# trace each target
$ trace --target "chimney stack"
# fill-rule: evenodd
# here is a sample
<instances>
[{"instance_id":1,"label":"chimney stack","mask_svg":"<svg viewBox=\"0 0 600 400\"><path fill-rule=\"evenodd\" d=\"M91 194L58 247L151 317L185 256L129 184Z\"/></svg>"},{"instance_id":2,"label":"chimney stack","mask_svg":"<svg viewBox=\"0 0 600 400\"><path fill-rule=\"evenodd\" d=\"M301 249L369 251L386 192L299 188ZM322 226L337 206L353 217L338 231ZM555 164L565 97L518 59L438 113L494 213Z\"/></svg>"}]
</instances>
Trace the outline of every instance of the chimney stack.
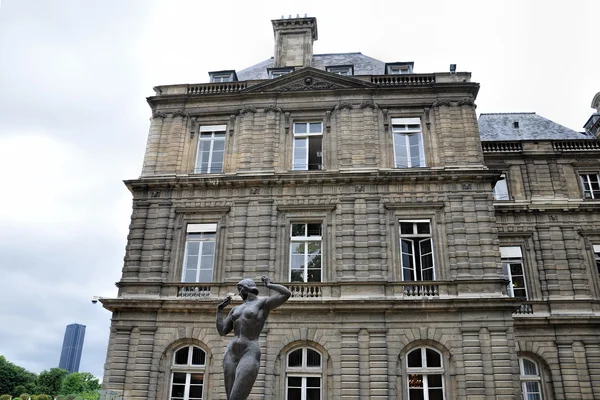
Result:
<instances>
[{"instance_id":1,"label":"chimney stack","mask_svg":"<svg viewBox=\"0 0 600 400\"><path fill-rule=\"evenodd\" d=\"M274 67L305 67L311 65L313 53L313 42L318 39L317 30L317 22L315 17L293 18L272 20L275 42L274 60L275 62Z\"/></svg>"}]
</instances>

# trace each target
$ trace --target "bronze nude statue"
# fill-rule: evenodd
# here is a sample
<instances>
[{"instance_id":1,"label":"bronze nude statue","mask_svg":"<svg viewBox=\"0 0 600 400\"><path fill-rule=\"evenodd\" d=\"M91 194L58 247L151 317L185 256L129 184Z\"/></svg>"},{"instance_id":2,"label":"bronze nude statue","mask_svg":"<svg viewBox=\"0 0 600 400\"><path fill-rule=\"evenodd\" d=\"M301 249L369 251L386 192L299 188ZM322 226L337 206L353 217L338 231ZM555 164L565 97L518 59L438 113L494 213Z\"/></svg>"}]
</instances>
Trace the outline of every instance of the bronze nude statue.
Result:
<instances>
[{"instance_id":1,"label":"bronze nude statue","mask_svg":"<svg viewBox=\"0 0 600 400\"><path fill-rule=\"evenodd\" d=\"M266 298L258 298L258 289L253 279L243 279L238 283L237 288L244 303L231 309L227 317L223 320L222 310L231 302L231 295L217 306L216 322L217 330L222 337L234 330L234 337L225 350L223 363L225 387L228 400L246 400L249 395L258 374L261 354L258 338L264 326L270 311L282 305L291 296L291 292L284 286L271 283L270 278L262 275L262 280L266 288L276 291L276 293Z\"/></svg>"}]
</instances>

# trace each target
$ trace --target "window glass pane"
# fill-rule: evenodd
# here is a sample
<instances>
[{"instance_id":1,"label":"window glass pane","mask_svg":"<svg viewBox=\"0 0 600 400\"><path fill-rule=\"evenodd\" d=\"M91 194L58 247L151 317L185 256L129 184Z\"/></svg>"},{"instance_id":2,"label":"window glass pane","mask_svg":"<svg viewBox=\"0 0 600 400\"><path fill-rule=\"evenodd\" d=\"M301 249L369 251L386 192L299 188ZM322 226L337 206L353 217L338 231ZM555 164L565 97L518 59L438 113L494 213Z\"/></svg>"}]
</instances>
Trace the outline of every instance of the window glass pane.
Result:
<instances>
[{"instance_id":1,"label":"window glass pane","mask_svg":"<svg viewBox=\"0 0 600 400\"><path fill-rule=\"evenodd\" d=\"M538 375L537 368L536 364L531 361L527 359L522 359L523 365L523 369L522 374L525 375L532 376L536 376Z\"/></svg>"},{"instance_id":2,"label":"window glass pane","mask_svg":"<svg viewBox=\"0 0 600 400\"><path fill-rule=\"evenodd\" d=\"M321 275L321 270L319 269L308 269L307 272L307 282L322 282Z\"/></svg>"},{"instance_id":3,"label":"window glass pane","mask_svg":"<svg viewBox=\"0 0 600 400\"><path fill-rule=\"evenodd\" d=\"M518 263L511 263L510 266L511 274L514 278L515 275L523 275L522 266L522 264Z\"/></svg>"},{"instance_id":4,"label":"window glass pane","mask_svg":"<svg viewBox=\"0 0 600 400\"><path fill-rule=\"evenodd\" d=\"M306 400L320 400L320 389L316 389L312 388L313 389L307 389L306 394Z\"/></svg>"},{"instance_id":5,"label":"window glass pane","mask_svg":"<svg viewBox=\"0 0 600 400\"><path fill-rule=\"evenodd\" d=\"M304 236L305 234L305 230L306 224L292 224L292 236Z\"/></svg>"},{"instance_id":6,"label":"window glass pane","mask_svg":"<svg viewBox=\"0 0 600 400\"><path fill-rule=\"evenodd\" d=\"M183 282L196 282L197 276L197 270L193 269L186 269L185 272L184 279L183 277Z\"/></svg>"},{"instance_id":7,"label":"window glass pane","mask_svg":"<svg viewBox=\"0 0 600 400\"><path fill-rule=\"evenodd\" d=\"M303 354L302 349L299 349L292 352L288 355L288 367L300 367L302 366L302 362Z\"/></svg>"},{"instance_id":8,"label":"window glass pane","mask_svg":"<svg viewBox=\"0 0 600 400\"><path fill-rule=\"evenodd\" d=\"M525 382L526 389L528 394L533 394L538 393L540 392L539 387L539 383L537 382Z\"/></svg>"},{"instance_id":9,"label":"window glass pane","mask_svg":"<svg viewBox=\"0 0 600 400\"><path fill-rule=\"evenodd\" d=\"M443 389L429 389L428 394L429 392L429 400L443 400Z\"/></svg>"},{"instance_id":10,"label":"window glass pane","mask_svg":"<svg viewBox=\"0 0 600 400\"><path fill-rule=\"evenodd\" d=\"M421 135L419 134L408 135L409 140L410 150L411 163L411 167L418 167L423 166L421 162L420 153L421 146L420 143L420 139Z\"/></svg>"},{"instance_id":11,"label":"window glass pane","mask_svg":"<svg viewBox=\"0 0 600 400\"><path fill-rule=\"evenodd\" d=\"M420 234L430 234L430 224L427 222L423 223L417 223L417 233Z\"/></svg>"},{"instance_id":12,"label":"window glass pane","mask_svg":"<svg viewBox=\"0 0 600 400\"><path fill-rule=\"evenodd\" d=\"M197 347L193 347L192 361L192 365L204 365L205 363L205 352L201 349Z\"/></svg>"},{"instance_id":13,"label":"window glass pane","mask_svg":"<svg viewBox=\"0 0 600 400\"><path fill-rule=\"evenodd\" d=\"M321 365L321 355L317 352L316 351L311 349L307 349L307 367L320 367Z\"/></svg>"},{"instance_id":14,"label":"window glass pane","mask_svg":"<svg viewBox=\"0 0 600 400\"><path fill-rule=\"evenodd\" d=\"M320 386L320 378L318 377L307 377L306 380L306 386L312 388L319 388Z\"/></svg>"},{"instance_id":15,"label":"window glass pane","mask_svg":"<svg viewBox=\"0 0 600 400\"><path fill-rule=\"evenodd\" d=\"M225 147L225 141L223 140L214 140L213 147L213 151L217 152L223 152Z\"/></svg>"},{"instance_id":16,"label":"window glass pane","mask_svg":"<svg viewBox=\"0 0 600 400\"><path fill-rule=\"evenodd\" d=\"M301 389L299 388L288 388L288 393L287 400L302 400L301 397Z\"/></svg>"},{"instance_id":17,"label":"window glass pane","mask_svg":"<svg viewBox=\"0 0 600 400\"><path fill-rule=\"evenodd\" d=\"M410 389L409 392L409 400L424 400L424 396L423 391L422 389Z\"/></svg>"},{"instance_id":18,"label":"window glass pane","mask_svg":"<svg viewBox=\"0 0 600 400\"><path fill-rule=\"evenodd\" d=\"M288 387L301 387L302 385L302 378L300 377L288 377Z\"/></svg>"},{"instance_id":19,"label":"window glass pane","mask_svg":"<svg viewBox=\"0 0 600 400\"><path fill-rule=\"evenodd\" d=\"M403 234L412 235L414 232L413 223L407 223L404 222L400 223L400 233Z\"/></svg>"},{"instance_id":20,"label":"window glass pane","mask_svg":"<svg viewBox=\"0 0 600 400\"><path fill-rule=\"evenodd\" d=\"M205 255L212 255L214 254L215 246L215 242L213 241L207 241L203 242L202 250L202 254Z\"/></svg>"},{"instance_id":21,"label":"window glass pane","mask_svg":"<svg viewBox=\"0 0 600 400\"><path fill-rule=\"evenodd\" d=\"M308 223L307 226L308 236L321 236L321 224L319 223Z\"/></svg>"},{"instance_id":22,"label":"window glass pane","mask_svg":"<svg viewBox=\"0 0 600 400\"><path fill-rule=\"evenodd\" d=\"M174 384L172 385L171 394L171 398L174 399L183 399L184 397L185 385L179 384Z\"/></svg>"},{"instance_id":23,"label":"window glass pane","mask_svg":"<svg viewBox=\"0 0 600 400\"><path fill-rule=\"evenodd\" d=\"M190 385L189 396L189 400L203 399L202 398L202 396L203 386L199 385L192 385L191 387Z\"/></svg>"},{"instance_id":24,"label":"window glass pane","mask_svg":"<svg viewBox=\"0 0 600 400\"><path fill-rule=\"evenodd\" d=\"M173 383L178 384L185 384L186 380L186 373L182 373L177 372L173 373Z\"/></svg>"},{"instance_id":25,"label":"window glass pane","mask_svg":"<svg viewBox=\"0 0 600 400\"><path fill-rule=\"evenodd\" d=\"M299 270L295 269L297 270L291 270L291 274L290 279L291 282L304 282L304 272L303 270Z\"/></svg>"},{"instance_id":26,"label":"window glass pane","mask_svg":"<svg viewBox=\"0 0 600 400\"><path fill-rule=\"evenodd\" d=\"M409 374L408 378L409 382L409 387L412 388L422 388L423 386L423 375L419 374Z\"/></svg>"},{"instance_id":27,"label":"window glass pane","mask_svg":"<svg viewBox=\"0 0 600 400\"><path fill-rule=\"evenodd\" d=\"M200 243L198 242L192 241L188 241L187 244L187 252L188 256L194 255L198 255L199 253Z\"/></svg>"},{"instance_id":28,"label":"window glass pane","mask_svg":"<svg viewBox=\"0 0 600 400\"><path fill-rule=\"evenodd\" d=\"M305 253L306 245L305 247L305 242L292 242L291 245L291 254L296 255L301 254L299 255L304 255Z\"/></svg>"},{"instance_id":29,"label":"window glass pane","mask_svg":"<svg viewBox=\"0 0 600 400\"><path fill-rule=\"evenodd\" d=\"M322 170L322 136L315 136L308 139L308 170Z\"/></svg>"},{"instance_id":30,"label":"window glass pane","mask_svg":"<svg viewBox=\"0 0 600 400\"><path fill-rule=\"evenodd\" d=\"M203 379L204 375L201 373L192 373L190 379L190 383L193 385L199 385L203 384Z\"/></svg>"},{"instance_id":31,"label":"window glass pane","mask_svg":"<svg viewBox=\"0 0 600 400\"><path fill-rule=\"evenodd\" d=\"M320 123L310 123L310 133L321 133L322 131L322 123L318 122Z\"/></svg>"},{"instance_id":32,"label":"window glass pane","mask_svg":"<svg viewBox=\"0 0 600 400\"><path fill-rule=\"evenodd\" d=\"M413 368L422 366L421 351L421 349L417 349L412 351L408 354L408 367Z\"/></svg>"},{"instance_id":33,"label":"window glass pane","mask_svg":"<svg viewBox=\"0 0 600 400\"><path fill-rule=\"evenodd\" d=\"M184 347L176 352L175 355L175 364L180 365L187 365L188 361L189 347Z\"/></svg>"},{"instance_id":34,"label":"window glass pane","mask_svg":"<svg viewBox=\"0 0 600 400\"><path fill-rule=\"evenodd\" d=\"M195 270L197 267L199 257L194 255L195 256L192 256L188 255L186 262L186 269L193 270Z\"/></svg>"},{"instance_id":35,"label":"window glass pane","mask_svg":"<svg viewBox=\"0 0 600 400\"><path fill-rule=\"evenodd\" d=\"M292 254L291 259L291 269L303 269L304 267L304 259L305 259L303 254Z\"/></svg>"},{"instance_id":36,"label":"window glass pane","mask_svg":"<svg viewBox=\"0 0 600 400\"><path fill-rule=\"evenodd\" d=\"M198 282L211 282L212 280L212 269L206 270L202 269L204 270L200 270L199 275Z\"/></svg>"},{"instance_id":37,"label":"window glass pane","mask_svg":"<svg viewBox=\"0 0 600 400\"><path fill-rule=\"evenodd\" d=\"M441 358L440 354L435 351L431 349L426 349L426 361L427 365L426 366L430 368L437 367L441 367Z\"/></svg>"},{"instance_id":38,"label":"window glass pane","mask_svg":"<svg viewBox=\"0 0 600 400\"><path fill-rule=\"evenodd\" d=\"M212 270L213 267L214 257L213 255L208 255L206 256L202 256L201 259L200 269L203 270Z\"/></svg>"},{"instance_id":39,"label":"window glass pane","mask_svg":"<svg viewBox=\"0 0 600 400\"><path fill-rule=\"evenodd\" d=\"M428 380L428 386L431 388L442 388L442 375L440 374L435 374L433 375L429 375L427 376Z\"/></svg>"},{"instance_id":40,"label":"window glass pane","mask_svg":"<svg viewBox=\"0 0 600 400\"><path fill-rule=\"evenodd\" d=\"M295 123L294 126L294 133L303 134L307 133L307 124L305 123Z\"/></svg>"}]
</instances>

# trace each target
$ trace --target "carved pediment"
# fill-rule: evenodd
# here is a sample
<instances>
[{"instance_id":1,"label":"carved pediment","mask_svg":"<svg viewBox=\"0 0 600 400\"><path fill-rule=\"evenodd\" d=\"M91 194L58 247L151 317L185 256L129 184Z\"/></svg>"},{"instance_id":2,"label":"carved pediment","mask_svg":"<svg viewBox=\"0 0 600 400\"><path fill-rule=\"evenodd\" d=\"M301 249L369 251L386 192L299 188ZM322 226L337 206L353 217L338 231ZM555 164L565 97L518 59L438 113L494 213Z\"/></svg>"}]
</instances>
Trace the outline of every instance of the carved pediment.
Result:
<instances>
[{"instance_id":1,"label":"carved pediment","mask_svg":"<svg viewBox=\"0 0 600 400\"><path fill-rule=\"evenodd\" d=\"M349 77L334 75L311 67L307 67L278 78L246 88L243 92L285 92L298 91L329 90L356 88L368 88L377 87L374 84Z\"/></svg>"}]
</instances>

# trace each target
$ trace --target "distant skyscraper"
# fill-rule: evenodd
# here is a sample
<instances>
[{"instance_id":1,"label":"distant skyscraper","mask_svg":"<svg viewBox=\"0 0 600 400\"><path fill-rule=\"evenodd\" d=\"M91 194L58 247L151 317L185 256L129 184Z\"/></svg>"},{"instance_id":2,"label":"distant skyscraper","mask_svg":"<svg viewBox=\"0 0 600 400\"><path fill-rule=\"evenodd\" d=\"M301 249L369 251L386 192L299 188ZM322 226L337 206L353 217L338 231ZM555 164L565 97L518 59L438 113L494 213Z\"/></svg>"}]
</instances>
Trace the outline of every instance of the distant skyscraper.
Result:
<instances>
[{"instance_id":1,"label":"distant skyscraper","mask_svg":"<svg viewBox=\"0 0 600 400\"><path fill-rule=\"evenodd\" d=\"M86 326L79 324L69 324L66 329L60 358L59 367L70 372L78 372L81 358Z\"/></svg>"}]
</instances>

